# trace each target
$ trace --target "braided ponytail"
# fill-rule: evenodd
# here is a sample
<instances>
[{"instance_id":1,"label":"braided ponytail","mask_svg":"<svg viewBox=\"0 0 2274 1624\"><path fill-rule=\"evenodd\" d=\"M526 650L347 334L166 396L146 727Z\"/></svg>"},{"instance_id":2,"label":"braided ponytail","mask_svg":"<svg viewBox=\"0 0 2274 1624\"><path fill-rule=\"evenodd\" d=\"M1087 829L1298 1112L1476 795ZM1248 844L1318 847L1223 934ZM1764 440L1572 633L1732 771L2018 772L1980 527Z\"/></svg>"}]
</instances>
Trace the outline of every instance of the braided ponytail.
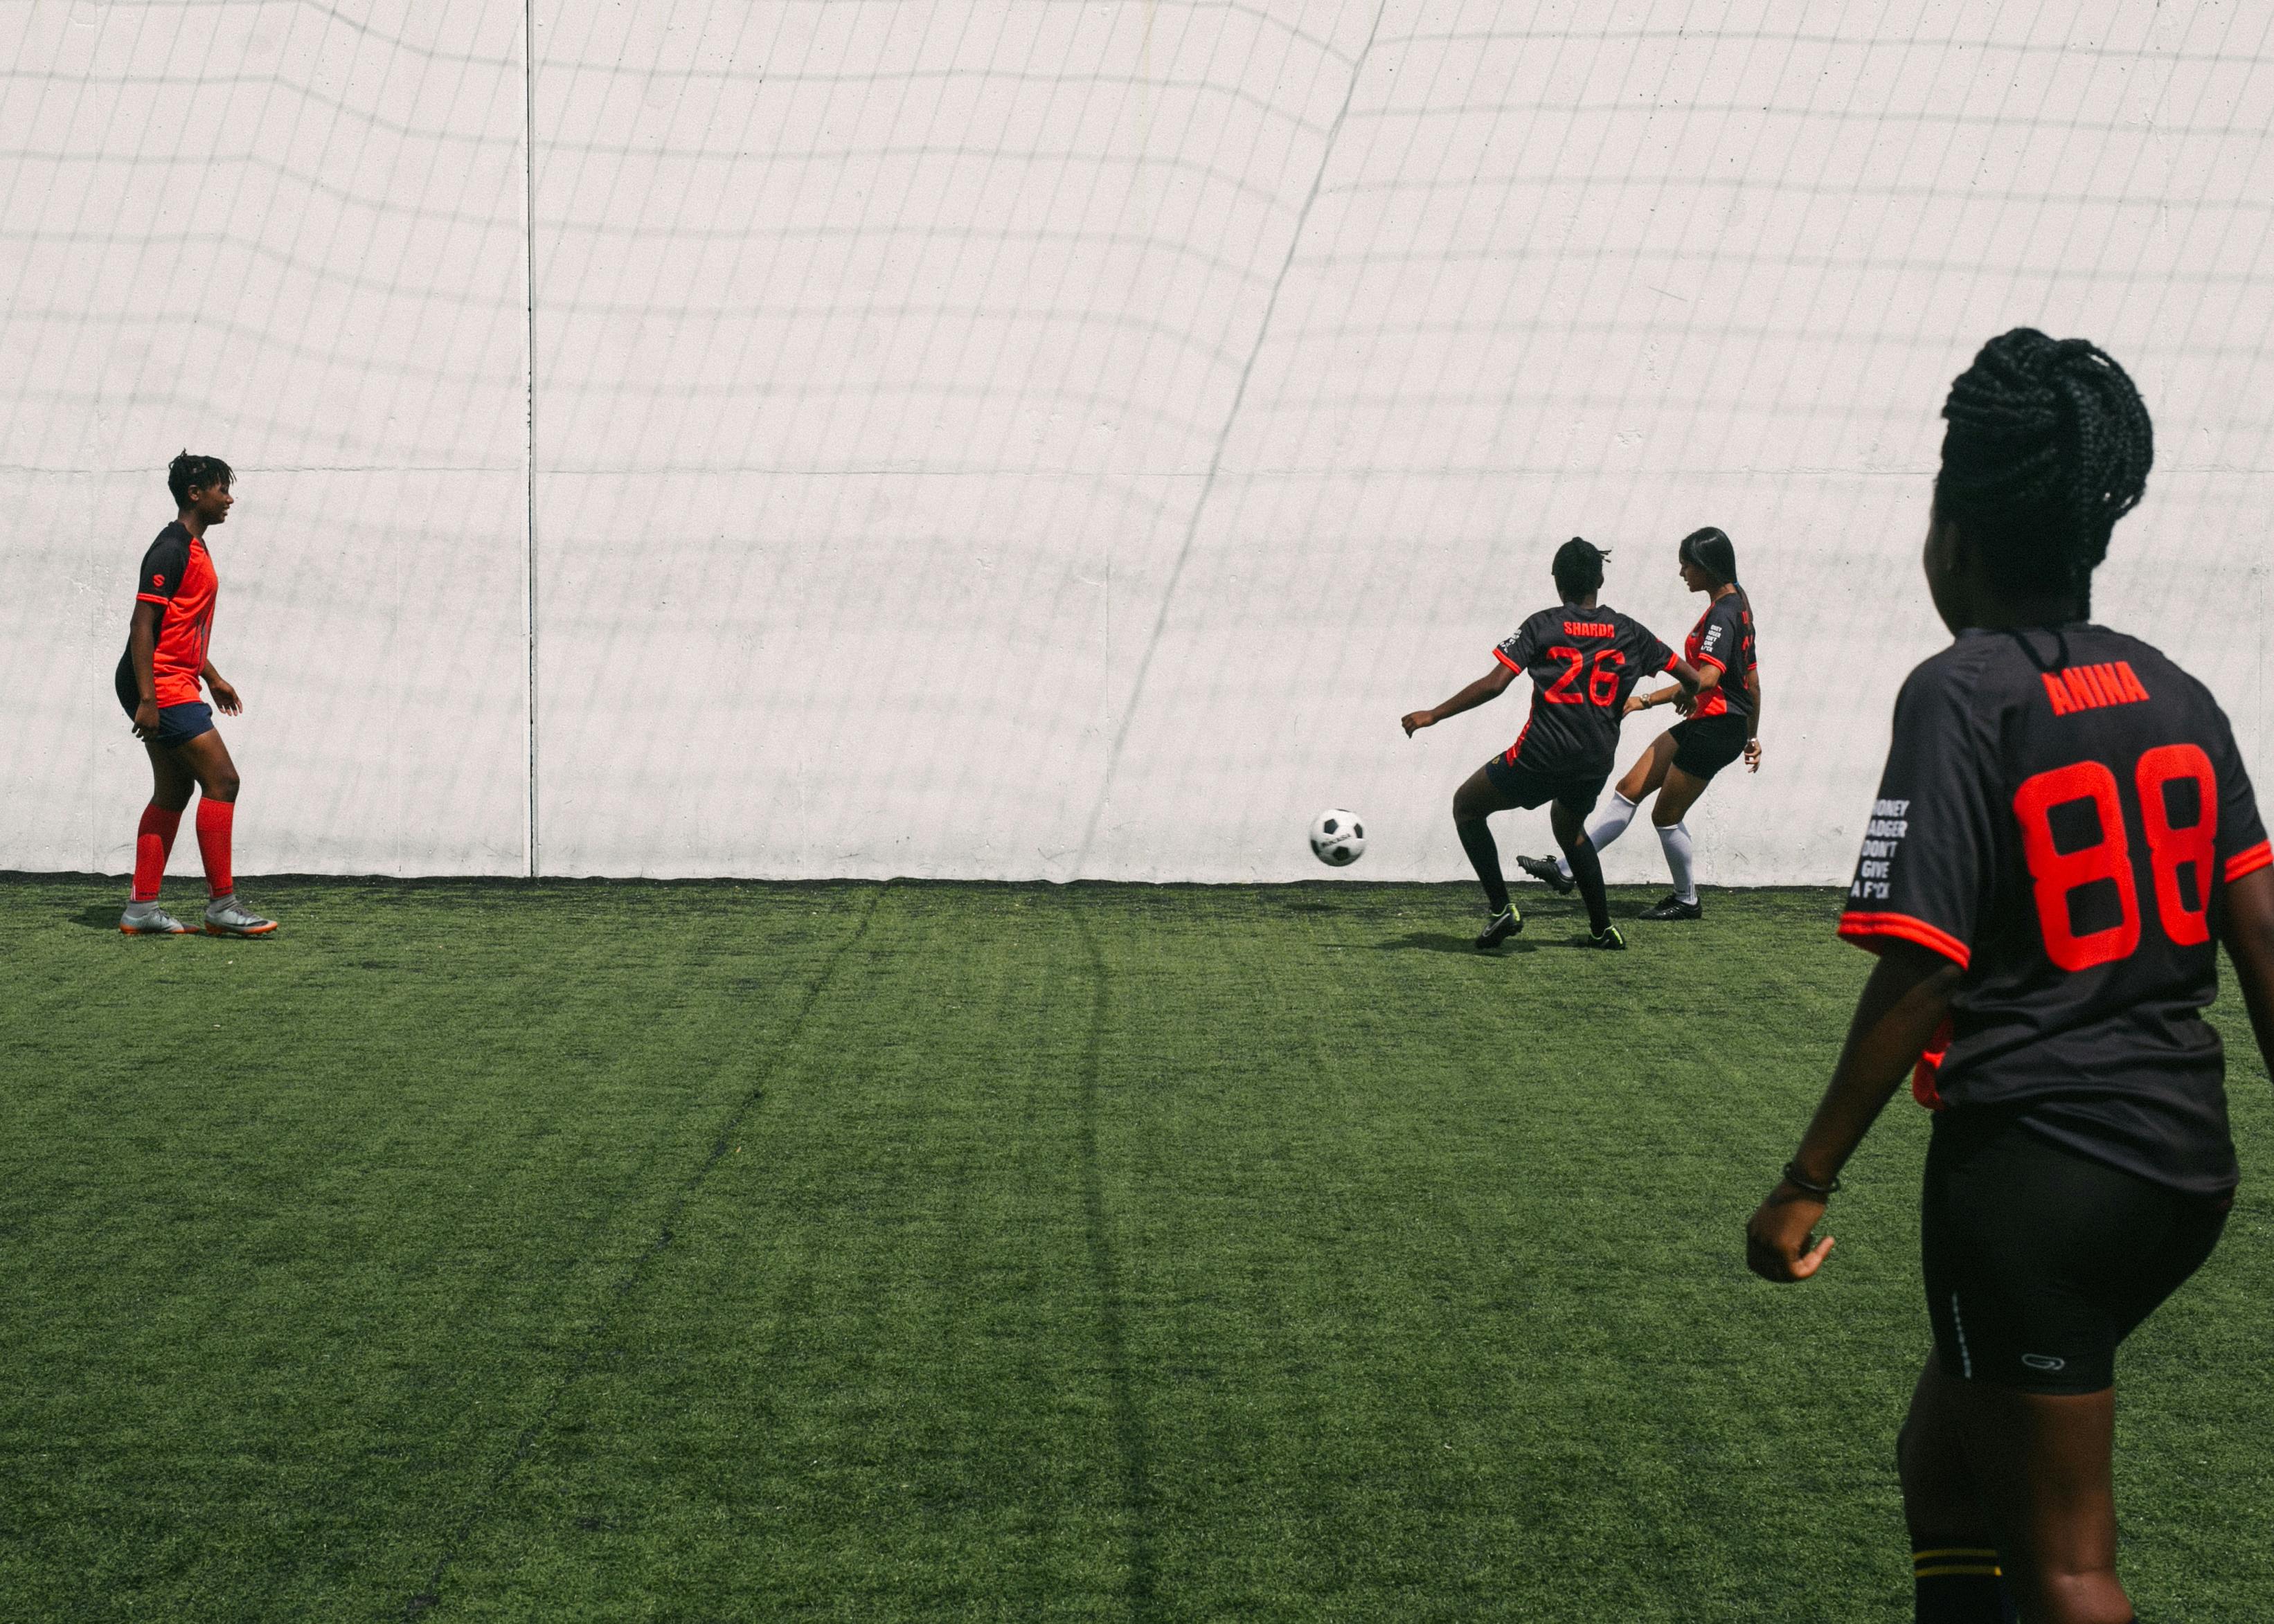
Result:
<instances>
[{"instance_id":1,"label":"braided ponytail","mask_svg":"<svg viewBox=\"0 0 2274 1624\"><path fill-rule=\"evenodd\" d=\"M1947 421L1934 499L1937 516L1955 523L1998 584L2011 590L2067 590L2089 614L2090 575L2105 556L2113 523L2139 503L2154 456L2150 418L2132 381L2118 364L2088 340L2058 340L2023 327L1991 340L1953 384L1942 414Z\"/></svg>"}]
</instances>

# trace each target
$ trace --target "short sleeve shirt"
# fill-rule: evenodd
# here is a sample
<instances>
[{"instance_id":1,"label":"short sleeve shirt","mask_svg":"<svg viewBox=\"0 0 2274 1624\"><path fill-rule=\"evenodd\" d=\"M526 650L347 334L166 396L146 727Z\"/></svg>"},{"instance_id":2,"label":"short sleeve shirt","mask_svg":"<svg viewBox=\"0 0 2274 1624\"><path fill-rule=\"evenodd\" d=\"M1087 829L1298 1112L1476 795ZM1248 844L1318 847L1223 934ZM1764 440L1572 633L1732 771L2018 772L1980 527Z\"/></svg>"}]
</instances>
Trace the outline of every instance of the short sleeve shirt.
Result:
<instances>
[{"instance_id":1,"label":"short sleeve shirt","mask_svg":"<svg viewBox=\"0 0 2274 1624\"><path fill-rule=\"evenodd\" d=\"M1555 778L1592 778L1608 774L1613 765L1624 703L1641 679L1668 668L1675 658L1670 649L1638 621L1607 605L1583 609L1566 605L1538 612L1494 650L1495 658L1512 670L1532 678L1534 688L1530 715L1521 735L1504 755L1505 761Z\"/></svg>"},{"instance_id":2,"label":"short sleeve shirt","mask_svg":"<svg viewBox=\"0 0 2274 1624\"><path fill-rule=\"evenodd\" d=\"M145 553L137 582L137 600L160 605L153 665L156 703L162 707L200 702L217 591L217 577L203 541L177 521L160 531Z\"/></svg>"},{"instance_id":3,"label":"short sleeve shirt","mask_svg":"<svg viewBox=\"0 0 2274 1624\"><path fill-rule=\"evenodd\" d=\"M2208 690L2146 643L2097 626L2021 633L1970 630L1910 674L1897 702L1889 757L1866 830L1839 932L1869 948L1896 938L1931 948L1963 969L1938 1062L1920 1083L1922 1099L1955 1113L2011 1109L2031 1129L2068 1148L2178 1189L2217 1195L2235 1184L2219 1037L2201 1015L2216 995L2217 954L2211 923L2219 889L2274 859L2230 725Z\"/></svg>"},{"instance_id":4,"label":"short sleeve shirt","mask_svg":"<svg viewBox=\"0 0 2274 1624\"><path fill-rule=\"evenodd\" d=\"M1725 715L1751 716L1753 706L1744 681L1756 665L1755 630L1749 603L1743 591L1732 591L1711 601L1686 641L1684 654L1689 662L1702 672L1710 667L1721 673L1714 687L1701 695L1692 714L1698 718Z\"/></svg>"}]
</instances>

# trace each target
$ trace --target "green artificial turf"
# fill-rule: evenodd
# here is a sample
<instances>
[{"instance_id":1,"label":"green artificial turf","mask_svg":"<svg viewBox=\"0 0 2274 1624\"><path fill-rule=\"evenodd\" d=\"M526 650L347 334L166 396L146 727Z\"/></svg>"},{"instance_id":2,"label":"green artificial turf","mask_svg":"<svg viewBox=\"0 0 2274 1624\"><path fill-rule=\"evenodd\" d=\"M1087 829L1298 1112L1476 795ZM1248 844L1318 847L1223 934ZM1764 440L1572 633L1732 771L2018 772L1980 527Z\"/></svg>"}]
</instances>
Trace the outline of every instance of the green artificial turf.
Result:
<instances>
[{"instance_id":1,"label":"green artificial turf","mask_svg":"<svg viewBox=\"0 0 2274 1624\"><path fill-rule=\"evenodd\" d=\"M1899 1101L1852 1166L1828 1225L1841 1244L1818 1282L1779 1290L1744 1273L1740 1231L1814 1103L1869 960L1832 940L1826 892L1711 893L1702 926L1633 924L1626 956L1577 951L1576 906L1527 887L1531 929L1498 958L1469 951L1480 912L1468 888L265 883L246 889L285 929L265 943L120 938L117 882L14 877L0 889L0 1618L34 1620L1901 1620L1910 1613L1891 1440L1925 1342L1913 1212L1924 1116ZM2274 1109L2232 998L2223 1003L2247 1184L2225 1244L2124 1354L2119 1464L2127 1576L2157 1624L2274 1616L2274 1387L2265 1382Z\"/></svg>"}]
</instances>

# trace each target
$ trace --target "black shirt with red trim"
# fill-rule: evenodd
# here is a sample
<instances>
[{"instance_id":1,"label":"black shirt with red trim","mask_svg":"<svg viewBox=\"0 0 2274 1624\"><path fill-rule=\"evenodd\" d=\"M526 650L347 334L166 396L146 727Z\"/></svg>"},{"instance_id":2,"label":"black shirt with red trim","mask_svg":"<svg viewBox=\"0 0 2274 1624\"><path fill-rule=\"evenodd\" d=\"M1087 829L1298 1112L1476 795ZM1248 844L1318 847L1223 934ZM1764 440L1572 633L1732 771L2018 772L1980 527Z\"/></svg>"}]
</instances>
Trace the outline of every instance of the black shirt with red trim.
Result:
<instances>
[{"instance_id":1,"label":"black shirt with red trim","mask_svg":"<svg viewBox=\"0 0 2274 1624\"><path fill-rule=\"evenodd\" d=\"M159 605L153 665L156 703L161 708L199 702L217 592L217 577L202 541L177 521L164 527L145 553L138 581L137 600ZM128 651L122 656L117 683L122 693L136 691L129 640Z\"/></svg>"},{"instance_id":2,"label":"black shirt with red trim","mask_svg":"<svg viewBox=\"0 0 2274 1624\"><path fill-rule=\"evenodd\" d=\"M2221 1041L2202 1015L2218 989L2213 915L2221 888L2274 859L2229 723L2208 689L2145 642L2095 625L2021 632L1969 630L1910 674L1896 703L1891 748L1839 930L1868 949L1896 938L1931 948L1963 968L1949 1020L1914 1085L1923 1102L1957 1113L2010 1110L2029 1128L2072 1150L2175 1188L2213 1196L2233 1189L2237 1169L2227 1123Z\"/></svg>"},{"instance_id":3,"label":"black shirt with red trim","mask_svg":"<svg viewBox=\"0 0 2274 1624\"><path fill-rule=\"evenodd\" d=\"M1702 673L1711 667L1721 673L1714 686L1701 695L1692 714L1698 718L1731 714L1749 718L1754 708L1745 680L1756 665L1755 631L1748 598L1740 589L1713 599L1685 641L1684 658Z\"/></svg>"},{"instance_id":4,"label":"black shirt with red trim","mask_svg":"<svg viewBox=\"0 0 2274 1624\"><path fill-rule=\"evenodd\" d=\"M1502 665L1532 679L1534 689L1530 716L1517 740L1504 754L1505 761L1554 778L1591 778L1608 774L1613 765L1624 703L1641 679L1670 667L1675 658L1670 649L1636 620L1606 605L1583 609L1564 604L1533 614L1493 651Z\"/></svg>"}]
</instances>

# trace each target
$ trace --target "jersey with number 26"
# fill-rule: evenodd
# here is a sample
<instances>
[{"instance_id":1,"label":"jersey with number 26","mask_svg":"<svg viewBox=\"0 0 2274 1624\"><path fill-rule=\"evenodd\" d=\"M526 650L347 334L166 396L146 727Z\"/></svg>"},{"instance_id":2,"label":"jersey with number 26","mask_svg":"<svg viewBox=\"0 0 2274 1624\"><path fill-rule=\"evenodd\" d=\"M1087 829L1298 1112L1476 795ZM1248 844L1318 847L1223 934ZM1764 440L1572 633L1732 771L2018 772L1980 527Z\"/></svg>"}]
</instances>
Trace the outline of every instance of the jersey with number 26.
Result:
<instances>
[{"instance_id":1,"label":"jersey with number 26","mask_svg":"<svg viewBox=\"0 0 2274 1624\"><path fill-rule=\"evenodd\" d=\"M2220 888L2274 860L2229 723L2208 690L2147 643L2095 625L2021 632L1969 630L1910 674L1897 702L1890 752L1839 930L1866 947L1904 939L1945 955L1963 969L1931 1089L1952 1111L2009 1109L2030 1129L2076 1152L2177 1188L2216 1195L2236 1183L2219 1039L2201 1015L2216 994L2215 907Z\"/></svg>"}]
</instances>

